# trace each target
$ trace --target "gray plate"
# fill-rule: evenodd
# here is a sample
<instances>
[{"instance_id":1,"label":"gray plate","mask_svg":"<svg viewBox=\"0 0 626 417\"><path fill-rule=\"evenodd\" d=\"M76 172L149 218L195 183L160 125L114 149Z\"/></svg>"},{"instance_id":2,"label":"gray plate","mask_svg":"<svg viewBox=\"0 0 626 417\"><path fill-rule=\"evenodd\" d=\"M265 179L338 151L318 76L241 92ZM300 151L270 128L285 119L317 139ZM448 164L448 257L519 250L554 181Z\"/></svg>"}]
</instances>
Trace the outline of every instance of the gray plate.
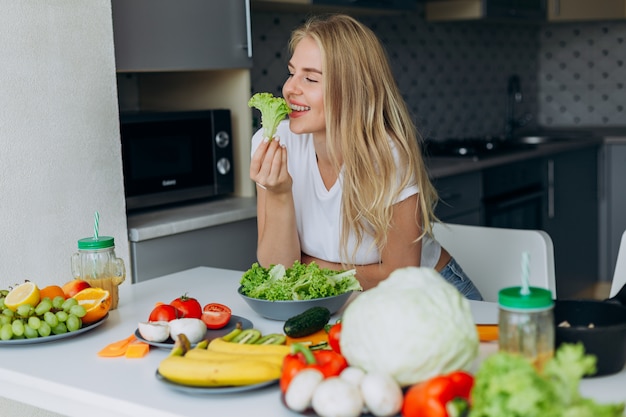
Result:
<instances>
[{"instance_id":1,"label":"gray plate","mask_svg":"<svg viewBox=\"0 0 626 417\"><path fill-rule=\"evenodd\" d=\"M248 319L232 314L229 323L223 328L214 330L208 329L205 339L210 341L215 338L224 336L234 329L235 329L237 322L241 322L242 329L248 329L253 328L253 323ZM135 337L139 340L155 347L170 349L174 346L174 341L170 338L163 342L154 342L144 339L137 328L135 332ZM193 343L192 347L196 345Z\"/></svg>"},{"instance_id":2,"label":"gray plate","mask_svg":"<svg viewBox=\"0 0 626 417\"><path fill-rule=\"evenodd\" d=\"M63 339L71 338L94 329L102 324L108 317L108 312L103 318L98 321L85 326L75 331L57 335L52 335L44 337L40 337L29 339L15 339L0 341L0 346L13 345L35 344L48 342L55 341Z\"/></svg>"},{"instance_id":3,"label":"gray plate","mask_svg":"<svg viewBox=\"0 0 626 417\"><path fill-rule=\"evenodd\" d=\"M278 382L278 379L272 380L257 384L238 386L212 387L197 387L180 384L171 381L162 376L157 369L156 376L157 379L173 389L184 393L197 395L212 394L220 394L235 393L253 390L272 385Z\"/></svg>"}]
</instances>

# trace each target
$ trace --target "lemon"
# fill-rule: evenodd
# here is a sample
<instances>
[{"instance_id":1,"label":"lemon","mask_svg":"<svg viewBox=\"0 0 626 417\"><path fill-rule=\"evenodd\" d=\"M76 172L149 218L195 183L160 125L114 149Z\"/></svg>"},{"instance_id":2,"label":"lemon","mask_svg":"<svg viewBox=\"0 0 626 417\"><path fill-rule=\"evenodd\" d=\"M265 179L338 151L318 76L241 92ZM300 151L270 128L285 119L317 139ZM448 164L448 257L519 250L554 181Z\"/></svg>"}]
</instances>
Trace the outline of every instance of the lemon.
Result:
<instances>
[{"instance_id":1,"label":"lemon","mask_svg":"<svg viewBox=\"0 0 626 417\"><path fill-rule=\"evenodd\" d=\"M15 312L19 306L25 304L29 304L34 307L40 302L40 291L36 284L30 282L26 282L17 286L8 293L4 301L6 307Z\"/></svg>"}]
</instances>

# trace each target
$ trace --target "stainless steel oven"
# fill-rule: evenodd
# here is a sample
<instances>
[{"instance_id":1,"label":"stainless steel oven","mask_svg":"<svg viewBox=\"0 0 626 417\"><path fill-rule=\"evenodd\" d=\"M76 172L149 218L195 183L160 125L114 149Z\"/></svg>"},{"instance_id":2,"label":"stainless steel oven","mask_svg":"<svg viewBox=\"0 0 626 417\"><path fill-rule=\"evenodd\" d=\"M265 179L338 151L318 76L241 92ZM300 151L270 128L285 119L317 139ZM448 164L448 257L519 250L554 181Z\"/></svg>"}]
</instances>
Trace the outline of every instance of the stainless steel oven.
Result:
<instances>
[{"instance_id":1,"label":"stainless steel oven","mask_svg":"<svg viewBox=\"0 0 626 417\"><path fill-rule=\"evenodd\" d=\"M144 209L153 207L230 194L234 191L233 143L230 111L224 109L210 110L166 112L143 112L121 113L120 118L120 125L125 191L127 210Z\"/></svg>"},{"instance_id":2,"label":"stainless steel oven","mask_svg":"<svg viewBox=\"0 0 626 417\"><path fill-rule=\"evenodd\" d=\"M546 170L542 168L544 163L540 158L533 160L527 160L486 169L483 173L483 199L484 219L486 226L521 229L542 229L542 220L546 205L547 195L543 174Z\"/></svg>"}]
</instances>

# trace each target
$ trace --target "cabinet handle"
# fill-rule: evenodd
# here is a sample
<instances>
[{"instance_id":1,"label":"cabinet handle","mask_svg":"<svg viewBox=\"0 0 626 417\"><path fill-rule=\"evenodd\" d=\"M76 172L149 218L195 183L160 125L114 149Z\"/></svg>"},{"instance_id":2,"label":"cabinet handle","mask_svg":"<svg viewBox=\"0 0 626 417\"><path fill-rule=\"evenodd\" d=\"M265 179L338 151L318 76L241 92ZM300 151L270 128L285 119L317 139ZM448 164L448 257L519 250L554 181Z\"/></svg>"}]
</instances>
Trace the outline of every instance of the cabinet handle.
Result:
<instances>
[{"instance_id":1,"label":"cabinet handle","mask_svg":"<svg viewBox=\"0 0 626 417\"><path fill-rule=\"evenodd\" d=\"M251 16L251 9L250 0L244 0L245 4L246 20L246 40L247 44L243 46L247 51L248 58L252 58L253 54L252 49L252 39Z\"/></svg>"},{"instance_id":2,"label":"cabinet handle","mask_svg":"<svg viewBox=\"0 0 626 417\"><path fill-rule=\"evenodd\" d=\"M548 173L547 171L548 181L548 218L552 220L555 216L554 187L555 189L554 178L554 161L551 159L549 159L547 165Z\"/></svg>"}]
</instances>

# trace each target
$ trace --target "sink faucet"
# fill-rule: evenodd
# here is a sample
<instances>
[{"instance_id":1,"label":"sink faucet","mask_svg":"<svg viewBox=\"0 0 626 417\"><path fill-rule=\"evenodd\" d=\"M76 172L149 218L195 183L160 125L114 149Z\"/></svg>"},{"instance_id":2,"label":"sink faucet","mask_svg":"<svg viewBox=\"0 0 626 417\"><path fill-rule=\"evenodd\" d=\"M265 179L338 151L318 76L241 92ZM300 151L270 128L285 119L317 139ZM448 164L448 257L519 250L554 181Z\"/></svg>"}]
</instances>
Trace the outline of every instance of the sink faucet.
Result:
<instances>
[{"instance_id":1,"label":"sink faucet","mask_svg":"<svg viewBox=\"0 0 626 417\"><path fill-rule=\"evenodd\" d=\"M522 102L523 98L521 88L520 77L514 74L509 77L507 90L508 96L506 121L505 126L505 137L510 138L517 129L527 124L532 117L529 113L520 118L516 118L516 105Z\"/></svg>"}]
</instances>

